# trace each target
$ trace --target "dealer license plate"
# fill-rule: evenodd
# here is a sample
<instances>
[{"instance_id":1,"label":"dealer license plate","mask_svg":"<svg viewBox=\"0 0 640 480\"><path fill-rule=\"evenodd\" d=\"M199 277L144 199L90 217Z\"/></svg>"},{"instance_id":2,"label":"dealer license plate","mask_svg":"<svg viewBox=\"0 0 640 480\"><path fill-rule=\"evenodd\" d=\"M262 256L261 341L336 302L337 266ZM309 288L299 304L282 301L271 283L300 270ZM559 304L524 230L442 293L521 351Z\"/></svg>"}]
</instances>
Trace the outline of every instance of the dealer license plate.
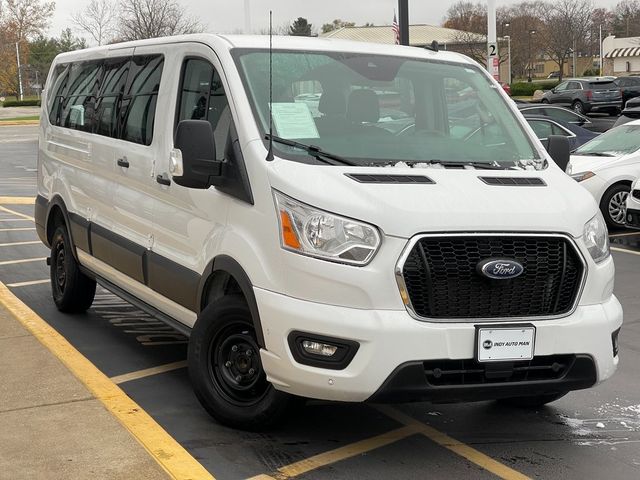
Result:
<instances>
[{"instance_id":1,"label":"dealer license plate","mask_svg":"<svg viewBox=\"0 0 640 480\"><path fill-rule=\"evenodd\" d=\"M477 328L477 360L480 362L503 361L532 360L533 356L535 339L535 327L528 325L526 326L500 327L481 327Z\"/></svg>"}]
</instances>

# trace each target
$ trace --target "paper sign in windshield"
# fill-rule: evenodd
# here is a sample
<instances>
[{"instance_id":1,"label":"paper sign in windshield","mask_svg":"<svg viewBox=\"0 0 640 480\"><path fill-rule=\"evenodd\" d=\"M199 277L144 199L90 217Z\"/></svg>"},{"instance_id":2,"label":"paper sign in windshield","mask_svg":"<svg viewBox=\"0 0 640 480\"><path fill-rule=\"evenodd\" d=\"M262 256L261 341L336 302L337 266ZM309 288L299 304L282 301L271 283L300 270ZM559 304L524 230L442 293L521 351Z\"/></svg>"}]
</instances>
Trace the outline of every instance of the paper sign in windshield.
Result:
<instances>
[{"instance_id":1,"label":"paper sign in windshield","mask_svg":"<svg viewBox=\"0 0 640 480\"><path fill-rule=\"evenodd\" d=\"M319 134L314 120L308 105L304 103L272 103L272 113L274 125L278 136L288 139L318 138Z\"/></svg>"}]
</instances>

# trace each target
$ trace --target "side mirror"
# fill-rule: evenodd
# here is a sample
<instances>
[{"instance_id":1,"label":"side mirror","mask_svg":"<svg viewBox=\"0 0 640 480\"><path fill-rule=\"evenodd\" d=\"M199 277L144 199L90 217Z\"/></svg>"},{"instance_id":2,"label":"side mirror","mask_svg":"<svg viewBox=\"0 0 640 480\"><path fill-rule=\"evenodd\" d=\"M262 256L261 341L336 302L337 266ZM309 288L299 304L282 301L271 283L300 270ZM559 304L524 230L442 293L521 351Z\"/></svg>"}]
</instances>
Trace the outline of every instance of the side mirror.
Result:
<instances>
[{"instance_id":1,"label":"side mirror","mask_svg":"<svg viewBox=\"0 0 640 480\"><path fill-rule=\"evenodd\" d=\"M172 177L174 182L184 187L205 189L214 184L216 177L221 177L222 163L216 160L216 150L213 130L210 123L205 120L181 120L178 125L174 141L175 148L181 151L182 168L178 165L173 166L174 173ZM179 159L172 159L172 162L179 162Z\"/></svg>"},{"instance_id":2,"label":"side mirror","mask_svg":"<svg viewBox=\"0 0 640 480\"><path fill-rule=\"evenodd\" d=\"M559 168L560 168L565 172L570 160L570 145L567 137L559 135L550 135L547 142L546 149Z\"/></svg>"}]
</instances>

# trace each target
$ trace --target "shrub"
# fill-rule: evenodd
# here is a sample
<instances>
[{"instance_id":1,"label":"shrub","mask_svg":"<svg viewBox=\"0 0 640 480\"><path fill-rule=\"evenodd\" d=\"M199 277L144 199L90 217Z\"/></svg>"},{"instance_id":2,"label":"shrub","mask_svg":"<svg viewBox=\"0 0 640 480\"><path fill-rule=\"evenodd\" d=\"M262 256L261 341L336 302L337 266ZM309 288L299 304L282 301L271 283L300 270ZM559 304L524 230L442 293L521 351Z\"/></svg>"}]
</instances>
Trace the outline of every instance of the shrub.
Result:
<instances>
[{"instance_id":1,"label":"shrub","mask_svg":"<svg viewBox=\"0 0 640 480\"><path fill-rule=\"evenodd\" d=\"M547 82L519 82L511 84L511 94L514 96L532 96L536 90L550 90L558 85L559 81L551 81Z\"/></svg>"},{"instance_id":2,"label":"shrub","mask_svg":"<svg viewBox=\"0 0 640 480\"><path fill-rule=\"evenodd\" d=\"M31 106L40 106L41 104L40 100L26 100L20 101L10 100L6 100L3 104L4 107L10 107Z\"/></svg>"}]
</instances>

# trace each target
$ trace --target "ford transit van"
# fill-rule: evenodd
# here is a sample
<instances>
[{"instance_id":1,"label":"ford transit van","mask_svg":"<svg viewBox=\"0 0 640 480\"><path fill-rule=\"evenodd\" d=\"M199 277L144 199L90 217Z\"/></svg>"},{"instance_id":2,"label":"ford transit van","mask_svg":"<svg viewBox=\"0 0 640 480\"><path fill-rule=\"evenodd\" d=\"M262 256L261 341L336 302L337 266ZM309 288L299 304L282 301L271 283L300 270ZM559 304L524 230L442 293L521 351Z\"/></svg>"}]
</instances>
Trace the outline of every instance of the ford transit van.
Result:
<instances>
[{"instance_id":1,"label":"ford transit van","mask_svg":"<svg viewBox=\"0 0 640 480\"><path fill-rule=\"evenodd\" d=\"M496 81L471 59L452 52L311 38L283 37L249 36L192 35L119 44L62 54L54 60L44 93L40 132L35 218L40 239L49 247L53 300L60 311L74 313L90 308L97 283L189 336L188 367L195 393L207 411L220 422L242 428L262 428L278 420L301 398L362 402L502 400L522 406L544 405L574 390L591 387L613 375L618 363L617 338L622 321L622 308L613 293L614 271L605 223L592 197L558 167ZM567 144L551 137L548 148L558 162L569 160Z\"/></svg>"}]
</instances>

